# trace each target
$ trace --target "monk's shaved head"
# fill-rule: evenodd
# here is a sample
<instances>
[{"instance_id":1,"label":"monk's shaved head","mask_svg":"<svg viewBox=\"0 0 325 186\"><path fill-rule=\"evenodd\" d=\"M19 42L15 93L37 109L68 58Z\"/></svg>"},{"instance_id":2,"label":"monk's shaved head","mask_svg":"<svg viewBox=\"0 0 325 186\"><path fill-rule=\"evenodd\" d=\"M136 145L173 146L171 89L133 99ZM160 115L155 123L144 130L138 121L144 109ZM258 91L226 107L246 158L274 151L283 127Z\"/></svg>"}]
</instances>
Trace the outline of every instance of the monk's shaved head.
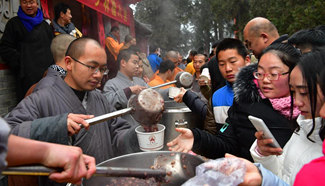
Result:
<instances>
[{"instance_id":1,"label":"monk's shaved head","mask_svg":"<svg viewBox=\"0 0 325 186\"><path fill-rule=\"evenodd\" d=\"M71 56L77 59L84 54L85 50L85 46L89 43L92 42L90 43L94 44L99 47L102 48L100 44L95 40L90 38L82 37L83 38L79 38L73 41L72 41L67 50L65 56Z\"/></svg>"},{"instance_id":2,"label":"monk's shaved head","mask_svg":"<svg viewBox=\"0 0 325 186\"><path fill-rule=\"evenodd\" d=\"M68 34L61 34L57 36L52 40L50 48L51 48L51 52L52 52L55 63L56 63L64 58L68 47L72 41L76 39L76 38Z\"/></svg>"},{"instance_id":3,"label":"monk's shaved head","mask_svg":"<svg viewBox=\"0 0 325 186\"><path fill-rule=\"evenodd\" d=\"M178 53L175 51L168 51L165 56L165 59L163 60L169 60L175 63L179 62L178 61Z\"/></svg>"}]
</instances>

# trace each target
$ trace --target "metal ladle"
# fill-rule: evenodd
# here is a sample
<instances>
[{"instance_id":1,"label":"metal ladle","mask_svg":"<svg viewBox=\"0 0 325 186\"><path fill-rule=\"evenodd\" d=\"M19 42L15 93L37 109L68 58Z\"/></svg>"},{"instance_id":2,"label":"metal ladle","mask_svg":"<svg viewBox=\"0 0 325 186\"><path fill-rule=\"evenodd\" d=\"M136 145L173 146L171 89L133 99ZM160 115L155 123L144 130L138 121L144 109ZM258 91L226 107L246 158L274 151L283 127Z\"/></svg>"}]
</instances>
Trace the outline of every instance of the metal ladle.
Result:
<instances>
[{"instance_id":1,"label":"metal ladle","mask_svg":"<svg viewBox=\"0 0 325 186\"><path fill-rule=\"evenodd\" d=\"M150 88L154 89L162 87L168 85L172 84L176 84L177 87L181 87L188 88L193 84L193 77L190 73L186 72L178 72L176 76L174 81L172 81L162 84L152 87Z\"/></svg>"},{"instance_id":2,"label":"metal ladle","mask_svg":"<svg viewBox=\"0 0 325 186\"><path fill-rule=\"evenodd\" d=\"M152 170L154 169L144 168L136 168L116 167L96 167L96 172L92 175L94 176L115 177L132 177L143 178L154 177L161 178L166 176L166 170L158 169ZM5 169L0 173L3 175L11 175L32 176L48 176L51 174L50 173L63 171L59 169L54 169L42 166L18 166L16 167L9 167Z\"/></svg>"},{"instance_id":3,"label":"metal ladle","mask_svg":"<svg viewBox=\"0 0 325 186\"><path fill-rule=\"evenodd\" d=\"M162 97L158 92L154 90L149 88L150 89L145 89L141 91L137 96L131 97L128 103L128 108L123 109L110 113L99 116L90 119L84 120L91 125L93 125L111 119L130 113L132 114L133 118L137 121L142 124L149 125L157 124L160 119L161 119L163 111L164 111L164 101Z\"/></svg>"},{"instance_id":4,"label":"metal ladle","mask_svg":"<svg viewBox=\"0 0 325 186\"><path fill-rule=\"evenodd\" d=\"M164 109L164 100L158 92L152 89L159 88L171 84L175 84L179 87L183 87L187 88L191 86L193 82L193 77L190 73L186 72L179 72L176 76L174 81L173 81L156 86L146 89L142 90L139 94L134 97L130 98L128 105L128 108L123 109L110 113L99 116L86 120L86 122L92 125L111 119L130 113L131 113L134 119L140 123L146 125L152 125L157 124L160 120L162 116Z\"/></svg>"}]
</instances>

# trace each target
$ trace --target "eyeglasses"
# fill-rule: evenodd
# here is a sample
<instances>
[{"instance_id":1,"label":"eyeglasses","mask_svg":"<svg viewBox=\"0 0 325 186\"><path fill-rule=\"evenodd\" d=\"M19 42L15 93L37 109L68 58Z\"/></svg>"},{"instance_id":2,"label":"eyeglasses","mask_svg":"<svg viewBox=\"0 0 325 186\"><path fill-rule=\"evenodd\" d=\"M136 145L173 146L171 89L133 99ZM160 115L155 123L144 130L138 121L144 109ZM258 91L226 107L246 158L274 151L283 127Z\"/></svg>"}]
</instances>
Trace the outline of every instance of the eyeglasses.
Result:
<instances>
[{"instance_id":1,"label":"eyeglasses","mask_svg":"<svg viewBox=\"0 0 325 186\"><path fill-rule=\"evenodd\" d=\"M104 75L107 75L109 71L106 67L95 67L85 64L82 62L78 60L71 56L70 56L73 60L81 64L86 67L88 67L90 71L92 71L93 74L95 74L99 72Z\"/></svg>"},{"instance_id":2,"label":"eyeglasses","mask_svg":"<svg viewBox=\"0 0 325 186\"><path fill-rule=\"evenodd\" d=\"M270 73L272 74L264 73L254 72L253 74L256 79L263 80L265 77L266 76L268 80L273 81L275 81L279 79L280 77L280 76L288 74L290 72L280 73Z\"/></svg>"},{"instance_id":3,"label":"eyeglasses","mask_svg":"<svg viewBox=\"0 0 325 186\"><path fill-rule=\"evenodd\" d=\"M34 0L32 1L22 1L21 3L25 5L31 5L36 4L36 1Z\"/></svg>"}]
</instances>

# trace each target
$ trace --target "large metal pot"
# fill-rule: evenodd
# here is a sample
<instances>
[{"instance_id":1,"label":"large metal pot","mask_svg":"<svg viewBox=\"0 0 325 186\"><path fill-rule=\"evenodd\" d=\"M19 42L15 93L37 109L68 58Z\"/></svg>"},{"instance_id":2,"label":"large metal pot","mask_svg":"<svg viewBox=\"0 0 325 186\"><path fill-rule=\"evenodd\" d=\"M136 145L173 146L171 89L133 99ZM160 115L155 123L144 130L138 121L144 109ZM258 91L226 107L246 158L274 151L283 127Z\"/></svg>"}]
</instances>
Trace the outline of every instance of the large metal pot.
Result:
<instances>
[{"instance_id":1,"label":"large metal pot","mask_svg":"<svg viewBox=\"0 0 325 186\"><path fill-rule=\"evenodd\" d=\"M165 102L165 109L163 113L162 118L159 123L165 125L166 127L164 139L164 143L165 145L163 149L164 150L168 150L166 144L175 138L180 134L174 130L178 127L191 128L201 128L202 130L203 122L204 121L200 121L199 116L191 111L184 103L177 103L173 101L168 101L170 102Z\"/></svg>"},{"instance_id":2,"label":"large metal pot","mask_svg":"<svg viewBox=\"0 0 325 186\"><path fill-rule=\"evenodd\" d=\"M195 168L199 165L204 162L201 158L185 153L179 153L167 151L154 151L152 152L144 152L129 154L117 157L103 162L97 165L101 167L104 166L108 167L109 166L123 167L136 168L149 168L155 165L158 160L162 169L165 169L172 174L166 176L165 180L169 182L161 185L180 185L195 175ZM119 182L118 179L124 179L126 178L102 177L93 177L83 182L83 185L86 186L116 185L115 181Z\"/></svg>"}]
</instances>

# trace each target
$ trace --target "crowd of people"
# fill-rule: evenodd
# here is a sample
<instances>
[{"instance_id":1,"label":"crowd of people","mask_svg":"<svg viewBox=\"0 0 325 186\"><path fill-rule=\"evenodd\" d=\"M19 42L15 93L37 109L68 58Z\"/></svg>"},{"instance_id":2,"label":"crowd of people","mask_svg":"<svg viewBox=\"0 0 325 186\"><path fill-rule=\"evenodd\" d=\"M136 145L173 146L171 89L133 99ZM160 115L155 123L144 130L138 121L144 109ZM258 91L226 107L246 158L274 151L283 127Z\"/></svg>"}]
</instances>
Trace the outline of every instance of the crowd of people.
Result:
<instances>
[{"instance_id":1,"label":"crowd of people","mask_svg":"<svg viewBox=\"0 0 325 186\"><path fill-rule=\"evenodd\" d=\"M196 129L175 129L182 134L166 145L173 151L187 152L191 151L209 158L222 158L227 153L234 154L247 163L247 171L243 185L322 185L322 170L324 170L324 155L322 149L324 137L324 124L321 109L325 102L321 89L323 84L325 72L324 68L325 60L324 46L325 36L321 26L299 31L291 36L285 35L279 36L276 27L268 20L264 18L255 18L248 22L244 30L244 37L246 46L257 58L259 62L249 65L249 56L245 50L240 50L240 44L235 44L235 39L225 39L220 42L216 51L216 57L219 70L226 81L226 85L214 92L211 99L213 108L212 112L215 120L213 128L204 125L204 130ZM248 119L250 115L260 118L264 121L276 140L280 144L280 148L270 146L273 140L264 138L263 131L257 131ZM187 91L181 95L181 99L195 110L206 116L205 121L209 115L208 108ZM315 168L314 174L310 173L311 168ZM234 155L227 155L228 158L234 158ZM229 59L228 65L225 59Z\"/></svg>"},{"instance_id":2,"label":"crowd of people","mask_svg":"<svg viewBox=\"0 0 325 186\"><path fill-rule=\"evenodd\" d=\"M226 158L241 158L246 164L247 168L243 185L305 185L312 180L317 184L325 167L322 145L325 135L324 123L325 111L324 101L325 83L325 31L323 26L301 30L291 36L285 35L280 36L274 24L265 18L258 17L249 21L243 30L244 41L233 38L227 38L215 43L210 56L192 50L186 60L179 51L171 50L163 54L160 48L152 45L148 56L137 48L136 39L130 35L126 35L124 42L120 42L120 31L118 26L113 26L105 41L105 49L97 41L84 36L71 21L72 13L68 5L60 3L55 6L55 17L50 25L46 22L36 0L21 0L18 15L9 20L0 42L0 56L10 67L16 76L18 105L0 121L0 171L7 166L31 164L39 163L49 167L63 168L62 172L51 173L49 177L38 177L37 181L39 185L63 185L67 182L80 184L82 178L90 178L96 170L95 164L117 156L140 151L135 129L140 124L130 115L125 115L91 126L85 120L104 114L127 108L129 99L145 89L175 80L178 73L187 72L193 75L193 85L188 89L180 88L180 93L173 98L176 103L184 102L200 119L201 129L176 128L180 135L166 145L173 151L184 152L192 152L212 159L224 157L227 152ZM248 119L250 115L260 118L264 121L279 144L280 148L271 147L272 139L265 139L262 131L257 131ZM175 88L174 83L157 89L164 99L170 101L169 88ZM210 79L201 78L204 70L209 72ZM252 55L258 59L257 63L251 61ZM311 175L311 169L317 170Z\"/></svg>"}]
</instances>

